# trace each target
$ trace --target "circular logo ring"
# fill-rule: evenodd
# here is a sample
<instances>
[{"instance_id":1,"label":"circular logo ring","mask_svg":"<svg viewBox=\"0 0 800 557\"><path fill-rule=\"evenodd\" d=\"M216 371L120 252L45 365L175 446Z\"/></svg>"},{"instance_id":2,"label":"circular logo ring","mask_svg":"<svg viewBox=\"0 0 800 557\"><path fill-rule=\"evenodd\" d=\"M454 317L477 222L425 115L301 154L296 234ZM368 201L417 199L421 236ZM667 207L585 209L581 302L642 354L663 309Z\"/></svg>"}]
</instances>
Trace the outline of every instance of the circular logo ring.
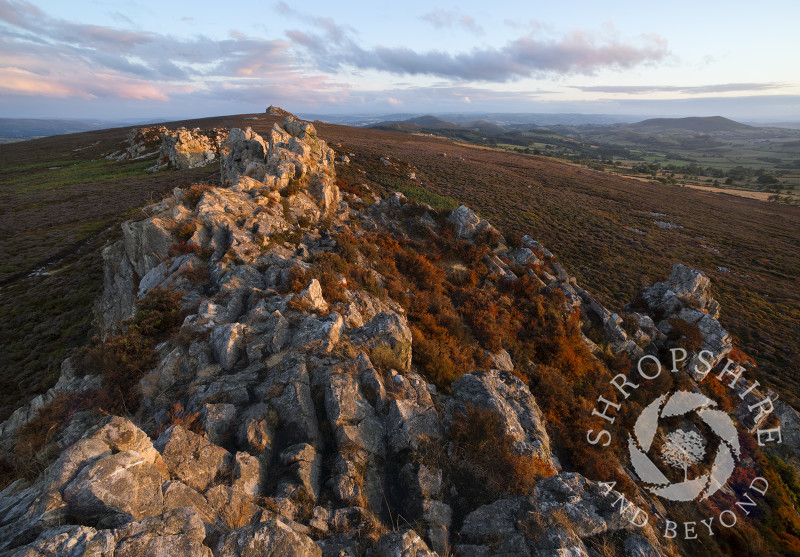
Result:
<instances>
[{"instance_id":1,"label":"circular logo ring","mask_svg":"<svg viewBox=\"0 0 800 557\"><path fill-rule=\"evenodd\" d=\"M736 429L730 417L720 410L714 409L717 403L700 393L679 391L669 395L662 395L644 408L634 426L633 435L629 435L628 447L632 466L643 483L650 484L649 491L671 501L689 501L697 499L707 499L725 484L735 468L735 462L740 456L740 447ZM685 477L683 482L670 482L647 454L651 448L661 419L686 415L692 413L696 414L720 440L716 456L709 472L690 480ZM679 430L669 436L664 455L667 462L674 465L682 464L686 472L688 466L704 454L703 439L694 432Z\"/></svg>"}]
</instances>

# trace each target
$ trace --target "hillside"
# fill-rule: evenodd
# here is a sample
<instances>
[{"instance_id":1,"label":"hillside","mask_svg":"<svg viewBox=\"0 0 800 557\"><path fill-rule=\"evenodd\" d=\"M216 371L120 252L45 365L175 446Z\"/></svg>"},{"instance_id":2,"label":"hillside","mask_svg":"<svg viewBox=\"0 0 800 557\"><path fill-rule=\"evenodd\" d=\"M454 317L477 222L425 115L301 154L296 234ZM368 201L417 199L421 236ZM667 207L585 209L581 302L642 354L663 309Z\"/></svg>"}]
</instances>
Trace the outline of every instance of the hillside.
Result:
<instances>
[{"instance_id":1,"label":"hillside","mask_svg":"<svg viewBox=\"0 0 800 557\"><path fill-rule=\"evenodd\" d=\"M447 130L458 129L459 125L434 116L421 116L399 121L386 121L370 126L379 129L404 131L411 130L421 130L425 129L440 130Z\"/></svg>"},{"instance_id":2,"label":"hillside","mask_svg":"<svg viewBox=\"0 0 800 557\"><path fill-rule=\"evenodd\" d=\"M756 378L790 396L796 362L798 214L789 207L774 207L624 179L542 158L448 142L438 138L310 123L263 114L188 122L195 130L109 131L3 147L0 156L29 164L8 169L0 181L9 210L8 246L27 241L4 278L5 340L13 347L4 382L53 387L26 405L24 392L6 399L7 410L21 406L0 428L4 490L0 495L0 549L17 556L99 548L122 555L180 547L185 555L445 555L536 554L555 551L610 555L712 555L754 551L779 553L799 543L800 523L793 514L800 446L792 429L800 415L779 401L775 413L753 413L748 405L769 395L751 383ZM726 441L737 456L737 474L699 486L708 501L681 503L663 499L652 485L645 489L630 467L626 434L639 411L671 392L698 393L734 417L741 431ZM695 518L733 507L761 474L769 478L770 495L758 498L759 516L740 515L740 529L718 529L701 544L659 535L669 517ZM611 388L613 377L645 378L635 365L647 353L666 361L671 349L685 350L685 373L668 373L623 397ZM591 412L601 395L631 406L609 430L621 443L607 448L586 443L586 430L607 425ZM759 449L752 432L779 423L787 429L784 447ZM732 391L715 377L729 357L745 366L747 378ZM640 528L614 509L621 492L652 519ZM707 379L689 371L706 350L716 370ZM669 464L658 472L668 484L689 474ZM30 238L40 232L62 243L49 251ZM90 300L95 299L96 337L89 339ZM28 374L22 382L13 358L28 358ZM77 318L84 324L65 339L59 332ZM694 473L711 464L711 454L689 466ZM43 363L62 364L46 377Z\"/></svg>"},{"instance_id":3,"label":"hillside","mask_svg":"<svg viewBox=\"0 0 800 557\"><path fill-rule=\"evenodd\" d=\"M625 126L638 131L646 131L652 133L689 132L700 133L731 132L741 132L754 131L755 127L744 124L719 116L712 117L661 118L646 120Z\"/></svg>"}]
</instances>

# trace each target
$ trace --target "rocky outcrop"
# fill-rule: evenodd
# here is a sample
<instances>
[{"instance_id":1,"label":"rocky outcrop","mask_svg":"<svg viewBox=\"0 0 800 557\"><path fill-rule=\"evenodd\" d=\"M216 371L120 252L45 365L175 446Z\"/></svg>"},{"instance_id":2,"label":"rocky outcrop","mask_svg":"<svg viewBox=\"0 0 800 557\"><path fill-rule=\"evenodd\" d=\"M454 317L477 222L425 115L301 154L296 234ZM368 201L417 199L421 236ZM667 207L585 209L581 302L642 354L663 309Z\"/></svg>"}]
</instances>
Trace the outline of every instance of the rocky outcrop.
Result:
<instances>
[{"instance_id":1,"label":"rocky outcrop","mask_svg":"<svg viewBox=\"0 0 800 557\"><path fill-rule=\"evenodd\" d=\"M173 132L165 131L161 137L161 144L158 162L158 168L169 165L178 169L189 169L208 165L216 160L219 154L220 145L227 137L227 131L218 129L208 130L179 128Z\"/></svg>"},{"instance_id":2,"label":"rocky outcrop","mask_svg":"<svg viewBox=\"0 0 800 557\"><path fill-rule=\"evenodd\" d=\"M127 146L125 150L115 152L106 156L107 159L120 160L134 160L143 159L157 154L159 150L162 135L168 132L167 128L160 126L153 126L142 128L135 128L130 131L126 140Z\"/></svg>"},{"instance_id":3,"label":"rocky outcrop","mask_svg":"<svg viewBox=\"0 0 800 557\"><path fill-rule=\"evenodd\" d=\"M700 349L710 352L712 356L706 359L714 368L733 347L731 337L717 320L720 310L719 303L711 296L710 281L703 273L680 264L675 264L667 281L657 283L643 290L643 296L652 314L661 316L662 320L657 325L660 331L667 334L673 329L669 319L678 319L696 327L702 336L702 345ZM687 369L705 369L697 351L689 354L687 360Z\"/></svg>"},{"instance_id":4,"label":"rocky outcrop","mask_svg":"<svg viewBox=\"0 0 800 557\"><path fill-rule=\"evenodd\" d=\"M497 231L489 222L475 214L472 210L463 205L461 205L449 215L447 220L455 227L457 237L465 239L472 239L481 232L492 232L497 233Z\"/></svg>"}]
</instances>

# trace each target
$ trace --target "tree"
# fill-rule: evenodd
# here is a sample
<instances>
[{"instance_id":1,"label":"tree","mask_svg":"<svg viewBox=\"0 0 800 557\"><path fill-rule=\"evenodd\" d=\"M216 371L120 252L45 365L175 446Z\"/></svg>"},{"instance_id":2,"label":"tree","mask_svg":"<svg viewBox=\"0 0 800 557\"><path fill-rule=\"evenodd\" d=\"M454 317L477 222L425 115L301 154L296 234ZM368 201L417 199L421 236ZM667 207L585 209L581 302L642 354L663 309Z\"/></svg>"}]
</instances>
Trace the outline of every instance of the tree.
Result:
<instances>
[{"instance_id":1,"label":"tree","mask_svg":"<svg viewBox=\"0 0 800 557\"><path fill-rule=\"evenodd\" d=\"M667 435L666 442L663 446L661 452L663 458L666 463L675 468L682 468L684 472L684 481L688 480L688 469L691 465L698 464L705 454L705 441L698 433L691 431L688 432L678 428L677 430Z\"/></svg>"}]
</instances>

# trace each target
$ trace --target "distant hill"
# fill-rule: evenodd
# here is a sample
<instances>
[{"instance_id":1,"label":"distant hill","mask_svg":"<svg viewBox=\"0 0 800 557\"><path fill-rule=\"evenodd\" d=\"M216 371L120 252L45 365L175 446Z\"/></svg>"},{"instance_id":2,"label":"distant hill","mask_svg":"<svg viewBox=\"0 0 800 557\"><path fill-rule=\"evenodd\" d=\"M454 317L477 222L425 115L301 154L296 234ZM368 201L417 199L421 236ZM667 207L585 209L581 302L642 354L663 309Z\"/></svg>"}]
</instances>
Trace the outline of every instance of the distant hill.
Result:
<instances>
[{"instance_id":1,"label":"distant hill","mask_svg":"<svg viewBox=\"0 0 800 557\"><path fill-rule=\"evenodd\" d=\"M684 131L699 133L728 132L743 132L755 130L755 127L744 124L719 116L712 117L661 118L649 119L636 123L624 127L638 131L654 133L666 133Z\"/></svg>"},{"instance_id":2,"label":"distant hill","mask_svg":"<svg viewBox=\"0 0 800 557\"><path fill-rule=\"evenodd\" d=\"M120 122L55 119L30 119L0 118L0 138L19 140L90 131L125 126Z\"/></svg>"},{"instance_id":3,"label":"distant hill","mask_svg":"<svg viewBox=\"0 0 800 557\"><path fill-rule=\"evenodd\" d=\"M477 131L486 135L498 135L508 131L507 128L485 120L476 120L476 121L461 123L460 127Z\"/></svg>"},{"instance_id":4,"label":"distant hill","mask_svg":"<svg viewBox=\"0 0 800 557\"><path fill-rule=\"evenodd\" d=\"M372 127L388 130L393 130L391 129L406 131L417 129L459 129L458 125L438 117L427 115L400 121L388 121L377 124Z\"/></svg>"}]
</instances>

